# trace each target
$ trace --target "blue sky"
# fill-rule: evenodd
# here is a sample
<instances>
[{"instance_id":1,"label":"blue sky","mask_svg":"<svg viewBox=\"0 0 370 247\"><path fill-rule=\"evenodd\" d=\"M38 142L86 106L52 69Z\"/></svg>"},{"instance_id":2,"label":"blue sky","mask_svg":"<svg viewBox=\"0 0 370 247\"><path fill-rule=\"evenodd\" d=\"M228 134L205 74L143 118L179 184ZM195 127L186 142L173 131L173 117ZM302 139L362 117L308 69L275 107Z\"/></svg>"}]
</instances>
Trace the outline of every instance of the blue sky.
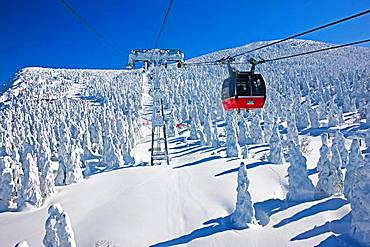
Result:
<instances>
[{"instance_id":1,"label":"blue sky","mask_svg":"<svg viewBox=\"0 0 370 247\"><path fill-rule=\"evenodd\" d=\"M82 24L56 0L1 0L0 17L0 84L7 83L20 68L30 66L77 68L101 68L122 69L127 63L127 56L132 48L152 48L170 0L70 0L66 1L73 7L126 56L121 58ZM370 2L361 0L261 0L257 1L239 0L175 0L159 44L162 48L179 48L185 53L185 57L189 58L225 48L235 47L256 41L279 39L370 8ZM370 37L370 14L355 20L309 35L302 38L339 43L351 42Z\"/></svg>"}]
</instances>

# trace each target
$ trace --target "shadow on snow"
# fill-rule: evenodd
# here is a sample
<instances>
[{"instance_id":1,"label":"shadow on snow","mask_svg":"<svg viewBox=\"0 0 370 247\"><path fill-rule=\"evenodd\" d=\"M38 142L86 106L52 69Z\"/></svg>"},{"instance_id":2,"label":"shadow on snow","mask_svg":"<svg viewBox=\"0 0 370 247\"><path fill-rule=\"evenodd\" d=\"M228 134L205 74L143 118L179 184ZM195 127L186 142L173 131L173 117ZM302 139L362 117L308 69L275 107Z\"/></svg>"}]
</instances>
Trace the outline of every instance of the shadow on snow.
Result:
<instances>
[{"instance_id":1,"label":"shadow on snow","mask_svg":"<svg viewBox=\"0 0 370 247\"><path fill-rule=\"evenodd\" d=\"M328 211L333 211L338 209L347 204L348 204L347 200L345 200L341 198L331 198L331 199L321 202L301 211L290 217L282 220L278 223L274 225L275 228L279 228L288 224L319 213L321 212Z\"/></svg>"},{"instance_id":2,"label":"shadow on snow","mask_svg":"<svg viewBox=\"0 0 370 247\"><path fill-rule=\"evenodd\" d=\"M307 174L308 176L318 173L317 168L317 167L313 168L307 170Z\"/></svg>"},{"instance_id":3,"label":"shadow on snow","mask_svg":"<svg viewBox=\"0 0 370 247\"><path fill-rule=\"evenodd\" d=\"M217 156L212 156L201 159L193 162L178 166L177 166L172 169L176 169L186 167L197 165L203 163L208 162L213 160L222 158L223 157L219 156L215 155Z\"/></svg>"},{"instance_id":4,"label":"shadow on snow","mask_svg":"<svg viewBox=\"0 0 370 247\"><path fill-rule=\"evenodd\" d=\"M335 233L336 235L333 234L321 242L317 245L321 247L332 246L340 247L349 246L357 246L359 247L364 245L362 245L352 238L351 234L351 220L352 216L350 212L340 219L331 221L319 226L315 226L315 227L292 238L291 241L303 240L307 239L327 233Z\"/></svg>"},{"instance_id":5,"label":"shadow on snow","mask_svg":"<svg viewBox=\"0 0 370 247\"><path fill-rule=\"evenodd\" d=\"M185 143L182 145L177 146L170 148L172 149L176 149L174 150L187 148L189 147L198 146L200 145L200 141L194 141L196 142L189 143Z\"/></svg>"},{"instance_id":6,"label":"shadow on snow","mask_svg":"<svg viewBox=\"0 0 370 247\"><path fill-rule=\"evenodd\" d=\"M227 160L226 161L226 162L230 162L235 161L241 159L238 157L233 157L235 158L231 158Z\"/></svg>"},{"instance_id":7,"label":"shadow on snow","mask_svg":"<svg viewBox=\"0 0 370 247\"><path fill-rule=\"evenodd\" d=\"M277 213L285 210L289 208L300 204L310 202L308 201L291 201L279 199L270 199L263 201L254 203L256 218L262 226L264 226L268 224L271 216ZM305 210L301 211L291 218L295 217L294 220L292 218L290 222L301 219L302 218L307 217L314 214L312 210L304 212ZM316 200L311 200L314 201ZM318 209L313 209L316 210Z\"/></svg>"},{"instance_id":8,"label":"shadow on snow","mask_svg":"<svg viewBox=\"0 0 370 247\"><path fill-rule=\"evenodd\" d=\"M225 216L227 217L224 217L213 219L203 223L204 227L195 230L190 233L170 240L152 245L152 247L158 247L173 246L177 245L186 244L196 239L197 239L213 235L217 233L235 229L231 226L230 220L230 216Z\"/></svg>"},{"instance_id":9,"label":"shadow on snow","mask_svg":"<svg viewBox=\"0 0 370 247\"><path fill-rule=\"evenodd\" d=\"M262 149L258 151L255 152L255 154L261 153L264 152L271 150L269 148L267 149Z\"/></svg>"},{"instance_id":10,"label":"shadow on snow","mask_svg":"<svg viewBox=\"0 0 370 247\"><path fill-rule=\"evenodd\" d=\"M202 151L210 149L212 147L200 147L198 148L192 148L189 150L187 151L189 152L182 152L184 153L171 157L173 158L177 158L185 156L196 153Z\"/></svg>"},{"instance_id":11,"label":"shadow on snow","mask_svg":"<svg viewBox=\"0 0 370 247\"><path fill-rule=\"evenodd\" d=\"M247 169L251 169L262 165L270 164L272 164L266 161L256 161L258 162L251 163L246 165ZM215 175L216 177L224 175L235 172L238 172L239 166L237 166L237 167L224 171ZM232 161L231 159L230 161Z\"/></svg>"},{"instance_id":12,"label":"shadow on snow","mask_svg":"<svg viewBox=\"0 0 370 247\"><path fill-rule=\"evenodd\" d=\"M173 138L168 141L168 143L177 143L175 142L183 143L186 139L187 138L182 136L180 137Z\"/></svg>"},{"instance_id":13,"label":"shadow on snow","mask_svg":"<svg viewBox=\"0 0 370 247\"><path fill-rule=\"evenodd\" d=\"M302 240L311 238L328 232L332 232L338 234L345 234L350 233L351 212L346 215L340 219L328 222L320 226L316 226L311 229L296 236L291 239L291 241Z\"/></svg>"},{"instance_id":14,"label":"shadow on snow","mask_svg":"<svg viewBox=\"0 0 370 247\"><path fill-rule=\"evenodd\" d=\"M254 149L265 147L269 147L269 144L259 144L261 145L257 145L250 147L248 147L248 151L250 151Z\"/></svg>"},{"instance_id":15,"label":"shadow on snow","mask_svg":"<svg viewBox=\"0 0 370 247\"><path fill-rule=\"evenodd\" d=\"M177 154L185 153L189 151L200 147L197 145L191 145L187 146L183 146L182 149L183 150L177 151L172 152L173 149L176 149L174 148L170 148L171 153L170 151L170 153L174 155Z\"/></svg>"}]
</instances>

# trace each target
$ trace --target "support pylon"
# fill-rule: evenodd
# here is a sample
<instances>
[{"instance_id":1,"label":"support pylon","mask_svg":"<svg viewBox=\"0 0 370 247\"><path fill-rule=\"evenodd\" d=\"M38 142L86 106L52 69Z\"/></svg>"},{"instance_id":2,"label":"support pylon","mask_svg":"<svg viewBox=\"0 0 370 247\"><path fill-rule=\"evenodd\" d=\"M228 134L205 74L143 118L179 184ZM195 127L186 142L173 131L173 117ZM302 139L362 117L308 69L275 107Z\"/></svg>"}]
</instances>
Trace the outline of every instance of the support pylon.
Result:
<instances>
[{"instance_id":1,"label":"support pylon","mask_svg":"<svg viewBox=\"0 0 370 247\"><path fill-rule=\"evenodd\" d=\"M145 70L149 70L149 76L151 87L149 94L153 99L152 122L152 131L151 154L151 165L166 163L169 165L169 153L167 139L166 128L165 113L163 105L164 90L161 87L158 75L159 70L163 64L166 69L169 62L183 62L183 55L179 50L167 49L150 49L148 50L143 49L139 50L133 50L129 57L129 67L135 67L135 62L143 62L145 65Z\"/></svg>"}]
</instances>

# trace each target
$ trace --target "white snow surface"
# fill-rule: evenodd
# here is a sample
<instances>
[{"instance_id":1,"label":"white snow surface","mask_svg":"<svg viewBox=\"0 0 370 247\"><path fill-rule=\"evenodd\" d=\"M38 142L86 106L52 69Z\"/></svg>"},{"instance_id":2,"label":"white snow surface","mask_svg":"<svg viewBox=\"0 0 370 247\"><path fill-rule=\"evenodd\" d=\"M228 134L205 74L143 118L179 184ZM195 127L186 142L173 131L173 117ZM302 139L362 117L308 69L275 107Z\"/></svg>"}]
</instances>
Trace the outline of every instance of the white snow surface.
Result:
<instances>
[{"instance_id":1,"label":"white snow surface","mask_svg":"<svg viewBox=\"0 0 370 247\"><path fill-rule=\"evenodd\" d=\"M272 246L284 246L288 244L292 246L315 246L334 233L330 230L324 230L320 234L294 241L290 240L313 230L314 226L324 226L328 221L339 220L349 212L349 206L343 198L327 198L311 202L302 203L294 206L284 204L287 183L286 174L287 164L281 165L264 164L258 160L258 151L263 150L265 146L258 146L250 152L256 155L254 159L246 160L250 182L249 190L256 209L257 218L264 227L239 231L230 229L228 224L223 225L224 219L233 212L236 200L236 178L240 160L227 159L224 151L219 152L196 146L192 142L176 144L177 138L172 138L170 146L172 157L171 166L139 167L129 167L94 175L82 182L58 188L58 193L49 198L45 206L37 210L25 212L8 212L0 214L0 246L12 246L21 239L27 240L30 246L41 246L44 233L44 223L47 218L47 205L59 202L70 216L77 246L93 246L97 240L110 240L118 246L148 246L162 243L162 246L181 244L193 246L246 246ZM135 155L139 158L149 147L150 142L137 146ZM309 164L313 165L318 160L312 157ZM316 176L312 174L311 179L316 180ZM280 223L282 227L273 227ZM317 138L313 143L320 143ZM142 157L143 161L148 157Z\"/></svg>"},{"instance_id":2,"label":"white snow surface","mask_svg":"<svg viewBox=\"0 0 370 247\"><path fill-rule=\"evenodd\" d=\"M287 170L289 163L277 164L261 161L261 157L266 154L269 148L268 143L248 145L248 159L226 157L225 142L219 149L200 145L199 140L186 140L190 133L188 129L178 136L169 139L171 165L145 166L150 160L150 123L150 99L147 86L144 80L143 106L141 116L142 124L141 128L142 140L133 150L137 166L124 166L117 169L95 174L78 183L57 187L58 192L48 198L40 209L26 209L20 212L0 212L0 246L13 246L21 240L26 240L30 246L42 246L42 241L45 234L44 227L48 214L47 210L50 204L59 203L69 215L74 233L77 246L93 246L100 241L110 242L116 246L291 246L314 246L325 243L334 246L344 246L352 241L339 236L350 232L350 205L343 196L326 198L294 203L285 201L288 181ZM228 219L235 208L238 167L242 161L246 163L249 182L249 190L259 225L243 230L233 229ZM309 177L315 186L318 180L316 170L321 144L320 136L307 133L298 135L309 139L307 161L307 169ZM246 46L215 53L194 59L196 61L237 53ZM327 46L328 44L310 41L297 41L297 45L314 48ZM22 85L16 84L14 88L4 94L1 99L5 106L10 94L16 96ZM353 128L357 126L351 122L351 113L346 113L346 121L339 129ZM350 48L357 51L360 58L370 58L370 50L361 48ZM84 85L74 85L68 92L68 97L74 98ZM224 122L219 121L219 130L221 134ZM346 146L349 150L350 140L346 139ZM106 73L117 73L113 71L99 71ZM280 53L288 48L282 46ZM28 68L36 71L40 68ZM341 58L346 55L340 54Z\"/></svg>"}]
</instances>

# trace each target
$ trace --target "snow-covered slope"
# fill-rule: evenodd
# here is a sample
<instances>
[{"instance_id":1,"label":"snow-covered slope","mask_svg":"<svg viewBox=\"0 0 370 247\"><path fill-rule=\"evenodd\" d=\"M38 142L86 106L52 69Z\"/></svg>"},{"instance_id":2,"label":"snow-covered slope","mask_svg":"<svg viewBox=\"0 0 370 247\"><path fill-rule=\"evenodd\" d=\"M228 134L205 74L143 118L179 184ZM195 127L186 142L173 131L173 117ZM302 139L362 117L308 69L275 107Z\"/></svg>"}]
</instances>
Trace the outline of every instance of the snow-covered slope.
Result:
<instances>
[{"instance_id":1,"label":"snow-covered slope","mask_svg":"<svg viewBox=\"0 0 370 247\"><path fill-rule=\"evenodd\" d=\"M137 71L111 71L28 68L19 73L12 89L2 95L2 132L11 134L11 141L21 150L28 132L35 136L45 127L46 136L60 142L60 125L65 125L71 131L71 141L85 139L80 136L87 131L95 134L91 127L103 125L98 132L102 132L104 147L107 136L112 136L115 151L99 150L85 160L92 171L81 182L57 187L58 192L46 198L41 208L0 213L0 246L12 246L21 240L27 240L30 246L42 246L48 205L59 202L71 218L77 246L93 246L100 241L110 242L116 246L312 246L320 245L343 246L357 244L352 237L350 228L351 210L349 202L342 196L332 196L301 202L285 201L288 190L288 163L272 164L267 161L269 146L268 140L264 139L248 145L248 159L226 157L225 117L219 96L221 82L227 77L226 68L211 66L202 66L161 72L161 79L166 89L165 107L173 112L176 123L188 123L190 118L194 121L199 121L198 130L203 131L208 117L216 122L221 147L206 146L199 140L189 141L189 128L178 128L179 135L169 139L171 166L146 166L150 158L150 122L151 102L148 93L149 86ZM370 49L352 47L339 50L258 66L257 70L263 74L267 82L269 99L265 109L253 116L243 113L249 127L254 128L250 119L258 115L264 118L261 122L265 137L275 118L278 124L283 145L286 150L290 132L289 121L292 115L297 116L297 124L304 125L305 120L298 117L308 110L305 105L320 112L320 102L325 102L325 113L335 115L338 119L337 125L330 127L330 117L320 120L321 127L299 126L299 136L307 161L307 174L315 186L318 180L317 166L321 144L319 134L325 133L333 134L338 128L346 138L345 144L348 150L353 137L365 138L369 128L365 120L368 116L370 68ZM243 230L235 230L230 223L230 216L234 210L236 201L237 172L241 161L247 163L247 172L250 182L249 189L259 225ZM259 57L270 58L315 49L330 45L320 42L295 40L258 52ZM246 46L213 53L191 60L196 61L211 60L238 53L265 43L258 42ZM135 164L124 164L124 160L132 145L136 145L132 153L136 160ZM121 166L110 166L105 156L114 153L118 158ZM21 121L24 109L30 111L35 119L25 117L26 123ZM124 119L122 133L117 126L120 117ZM369 151L362 141L361 150L365 153ZM340 110L331 113L333 104ZM83 149L87 144L81 140ZM61 144L55 146L57 153ZM337 117L344 111L343 118ZM10 116L11 121L4 120Z\"/></svg>"},{"instance_id":2,"label":"snow-covered slope","mask_svg":"<svg viewBox=\"0 0 370 247\"><path fill-rule=\"evenodd\" d=\"M195 142L183 143L183 138L172 138L170 148L173 158L170 166L144 167L129 167L95 175L80 183L59 188L60 192L48 200L43 208L30 212L8 212L0 215L2 237L0 246L9 246L22 239L28 240L31 246L40 246L44 233L43 226L47 216L47 205L58 201L70 215L78 246L94 246L94 242L101 240L110 240L117 246L168 246L187 243L191 246L246 246L272 246L285 246L289 243L293 246L314 246L334 233L339 234L348 230L346 223L349 206L343 198L326 198L322 200L291 205L283 201L286 191L286 165L272 165L258 160L262 150L266 150L266 145L251 146L251 153L256 155L253 159L246 161L250 180L250 190L257 214L257 218L262 223L261 227L239 231L232 230L225 219L231 214L235 206L236 194L236 175L240 160L224 158L224 151L200 146ZM142 151L149 149L149 143L138 146L136 157L140 157ZM311 171L318 159L311 158L309 167ZM318 177L314 174L310 177L314 180ZM294 237L298 240L290 242ZM328 223L334 220L339 222Z\"/></svg>"}]
</instances>

